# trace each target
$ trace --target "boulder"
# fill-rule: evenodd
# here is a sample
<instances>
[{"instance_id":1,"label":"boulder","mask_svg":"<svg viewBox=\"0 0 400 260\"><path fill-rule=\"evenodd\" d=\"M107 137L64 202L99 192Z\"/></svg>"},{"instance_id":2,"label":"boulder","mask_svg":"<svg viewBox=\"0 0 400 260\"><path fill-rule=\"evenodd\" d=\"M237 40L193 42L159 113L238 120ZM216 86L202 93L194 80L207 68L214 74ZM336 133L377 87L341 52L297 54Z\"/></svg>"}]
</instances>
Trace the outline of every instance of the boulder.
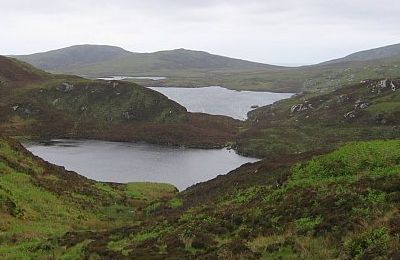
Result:
<instances>
[{"instance_id":1,"label":"boulder","mask_svg":"<svg viewBox=\"0 0 400 260\"><path fill-rule=\"evenodd\" d=\"M294 105L292 106L290 110L291 113L306 111L310 109L314 109L314 108L311 103L307 100L305 101L303 102L305 103Z\"/></svg>"},{"instance_id":2,"label":"boulder","mask_svg":"<svg viewBox=\"0 0 400 260\"><path fill-rule=\"evenodd\" d=\"M353 111L347 112L344 116L345 119L352 119L356 117L356 114L354 110Z\"/></svg>"},{"instance_id":3,"label":"boulder","mask_svg":"<svg viewBox=\"0 0 400 260\"><path fill-rule=\"evenodd\" d=\"M396 83L392 81L391 80L390 85L392 91L396 91L399 87L395 84Z\"/></svg>"},{"instance_id":4,"label":"boulder","mask_svg":"<svg viewBox=\"0 0 400 260\"><path fill-rule=\"evenodd\" d=\"M343 104L345 102L350 100L350 97L347 95L343 95L345 94L341 95L336 98L336 103L339 104Z\"/></svg>"},{"instance_id":5,"label":"boulder","mask_svg":"<svg viewBox=\"0 0 400 260\"><path fill-rule=\"evenodd\" d=\"M355 103L355 109L365 109L369 107L369 103L361 100L362 99L358 99Z\"/></svg>"},{"instance_id":6,"label":"boulder","mask_svg":"<svg viewBox=\"0 0 400 260\"><path fill-rule=\"evenodd\" d=\"M57 87L57 90L64 92L69 92L75 89L74 85L66 82L65 82L60 85L62 86Z\"/></svg>"}]
</instances>

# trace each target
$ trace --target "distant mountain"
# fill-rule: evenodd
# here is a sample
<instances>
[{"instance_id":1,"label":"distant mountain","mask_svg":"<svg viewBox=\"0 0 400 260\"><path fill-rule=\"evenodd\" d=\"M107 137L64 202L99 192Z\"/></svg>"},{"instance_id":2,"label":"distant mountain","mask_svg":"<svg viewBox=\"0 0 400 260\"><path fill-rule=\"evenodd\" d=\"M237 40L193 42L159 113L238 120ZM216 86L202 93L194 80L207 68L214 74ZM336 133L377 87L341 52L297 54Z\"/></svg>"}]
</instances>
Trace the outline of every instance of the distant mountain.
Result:
<instances>
[{"instance_id":1,"label":"distant mountain","mask_svg":"<svg viewBox=\"0 0 400 260\"><path fill-rule=\"evenodd\" d=\"M294 67L282 67L252 62L215 55L206 52L181 49L148 53L135 53L127 51L118 47L94 45L81 45L48 52L14 57L34 65L47 71L59 73L79 75L91 78L107 76L163 76L167 79L159 80L130 79L130 81L146 86L187 87L221 86L232 89L283 92L326 91L340 88L345 85L354 84L366 79L396 78L400 77L400 44L354 53L342 58L310 66Z\"/></svg>"},{"instance_id":2,"label":"distant mountain","mask_svg":"<svg viewBox=\"0 0 400 260\"><path fill-rule=\"evenodd\" d=\"M31 64L42 69L53 72L70 73L82 75L99 76L118 74L134 75L144 73L152 73L160 71L166 71L168 75L177 70L248 70L274 68L275 66L252 62L215 55L206 52L181 49L151 53L136 53L130 52L118 47L98 45L78 45L56 50L28 55L14 56L14 57Z\"/></svg>"},{"instance_id":3,"label":"distant mountain","mask_svg":"<svg viewBox=\"0 0 400 260\"><path fill-rule=\"evenodd\" d=\"M129 54L131 53L119 47L99 45L77 45L66 48L28 55L14 56L18 59L29 63L43 70L56 71L63 71L73 69L77 67L85 66L102 62L106 62Z\"/></svg>"},{"instance_id":4,"label":"distant mountain","mask_svg":"<svg viewBox=\"0 0 400 260\"><path fill-rule=\"evenodd\" d=\"M345 57L325 62L322 64L333 64L345 62L357 62L368 61L384 59L398 57L400 57L400 44L393 44L395 45L391 45L358 52L349 55Z\"/></svg>"}]
</instances>

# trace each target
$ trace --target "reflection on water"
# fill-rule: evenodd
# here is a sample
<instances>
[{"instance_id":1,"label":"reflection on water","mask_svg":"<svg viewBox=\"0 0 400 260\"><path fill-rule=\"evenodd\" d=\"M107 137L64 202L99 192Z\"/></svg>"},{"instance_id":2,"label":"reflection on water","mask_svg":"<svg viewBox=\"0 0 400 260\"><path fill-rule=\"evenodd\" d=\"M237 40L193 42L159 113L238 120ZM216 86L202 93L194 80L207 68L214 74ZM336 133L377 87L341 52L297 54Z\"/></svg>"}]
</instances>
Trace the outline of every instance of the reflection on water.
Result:
<instances>
[{"instance_id":1,"label":"reflection on water","mask_svg":"<svg viewBox=\"0 0 400 260\"><path fill-rule=\"evenodd\" d=\"M258 161L257 159L244 157L237 154L234 151L225 149L211 150L178 148L166 147L141 143L124 143L97 141L65 140L56 140L52 142L30 144L25 144L28 150L35 154L52 163L63 166L67 169L75 171L82 175L95 180L102 181L126 183L127 182L142 182L142 181L171 183L175 185L180 191L196 183L209 180L220 174L225 174L245 163Z\"/></svg>"}]
</instances>

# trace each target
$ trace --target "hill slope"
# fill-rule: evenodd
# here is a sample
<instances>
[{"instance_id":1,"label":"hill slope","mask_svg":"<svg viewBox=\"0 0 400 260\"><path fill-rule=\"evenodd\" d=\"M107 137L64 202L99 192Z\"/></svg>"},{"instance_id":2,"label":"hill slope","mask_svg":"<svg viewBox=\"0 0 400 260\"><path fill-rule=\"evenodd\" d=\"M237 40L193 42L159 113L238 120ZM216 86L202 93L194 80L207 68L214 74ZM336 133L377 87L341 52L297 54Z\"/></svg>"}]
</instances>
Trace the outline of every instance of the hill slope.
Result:
<instances>
[{"instance_id":1,"label":"hill slope","mask_svg":"<svg viewBox=\"0 0 400 260\"><path fill-rule=\"evenodd\" d=\"M78 259L80 254L76 249L63 247L56 250L48 243L64 243L61 241L57 241L57 237L64 235L68 232L75 230L103 230L109 228L115 228L126 225L133 225L141 219L142 209L156 200L170 198L176 195L177 190L172 185L143 183L117 184L102 183L90 180L75 173L67 171L63 168L48 163L34 156L13 140L0 137L0 227L1 231L0 252L0 259L45 259L51 255L58 258L61 254L70 259Z\"/></svg>"},{"instance_id":2,"label":"hill slope","mask_svg":"<svg viewBox=\"0 0 400 260\"><path fill-rule=\"evenodd\" d=\"M381 80L367 80L355 85L347 86L326 94L303 94L250 112L245 128L241 132L238 143L238 148L241 153L265 157L274 157L284 154L295 154L308 152L314 150L328 151L336 148L346 142L358 140L385 139L400 138L400 79L383 79Z\"/></svg>"},{"instance_id":3,"label":"hill slope","mask_svg":"<svg viewBox=\"0 0 400 260\"><path fill-rule=\"evenodd\" d=\"M28 82L39 81L47 78L51 75L37 69L32 66L14 59L7 58L3 56L0 56L0 84L13 83L24 82Z\"/></svg>"},{"instance_id":4,"label":"hill slope","mask_svg":"<svg viewBox=\"0 0 400 260\"><path fill-rule=\"evenodd\" d=\"M397 57L398 59L400 56L400 44L393 44L395 45L391 45L372 49L358 52L348 55L348 56L323 63L324 64L332 64L344 62L352 62L369 61L373 60L390 59Z\"/></svg>"}]
</instances>

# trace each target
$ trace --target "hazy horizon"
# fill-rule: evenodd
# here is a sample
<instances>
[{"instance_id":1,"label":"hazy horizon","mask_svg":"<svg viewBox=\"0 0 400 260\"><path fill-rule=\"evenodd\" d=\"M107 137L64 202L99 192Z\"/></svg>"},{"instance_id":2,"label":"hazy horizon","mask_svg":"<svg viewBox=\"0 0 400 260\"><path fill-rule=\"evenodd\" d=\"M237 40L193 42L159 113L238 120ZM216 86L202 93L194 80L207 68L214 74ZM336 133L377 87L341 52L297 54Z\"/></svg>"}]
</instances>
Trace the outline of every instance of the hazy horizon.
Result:
<instances>
[{"instance_id":1,"label":"hazy horizon","mask_svg":"<svg viewBox=\"0 0 400 260\"><path fill-rule=\"evenodd\" d=\"M269 64L286 65L298 65L313 64L345 56L354 52L400 43L400 35L397 26L400 22L400 3L392 0L373 1L357 0L352 1L338 0L329 1L307 0L300 2L292 0L271 1L265 0L249 0L245 2L237 0L207 0L199 2L176 0L166 2L160 0L136 1L118 0L110 2L105 0L63 1L38 0L33 3L27 0L14 1L2 3L2 12L0 33L5 36L0 43L0 53L6 55L29 54L63 48L73 45L94 44L118 46L133 52L151 52L181 48L204 51L219 55Z\"/></svg>"}]
</instances>

